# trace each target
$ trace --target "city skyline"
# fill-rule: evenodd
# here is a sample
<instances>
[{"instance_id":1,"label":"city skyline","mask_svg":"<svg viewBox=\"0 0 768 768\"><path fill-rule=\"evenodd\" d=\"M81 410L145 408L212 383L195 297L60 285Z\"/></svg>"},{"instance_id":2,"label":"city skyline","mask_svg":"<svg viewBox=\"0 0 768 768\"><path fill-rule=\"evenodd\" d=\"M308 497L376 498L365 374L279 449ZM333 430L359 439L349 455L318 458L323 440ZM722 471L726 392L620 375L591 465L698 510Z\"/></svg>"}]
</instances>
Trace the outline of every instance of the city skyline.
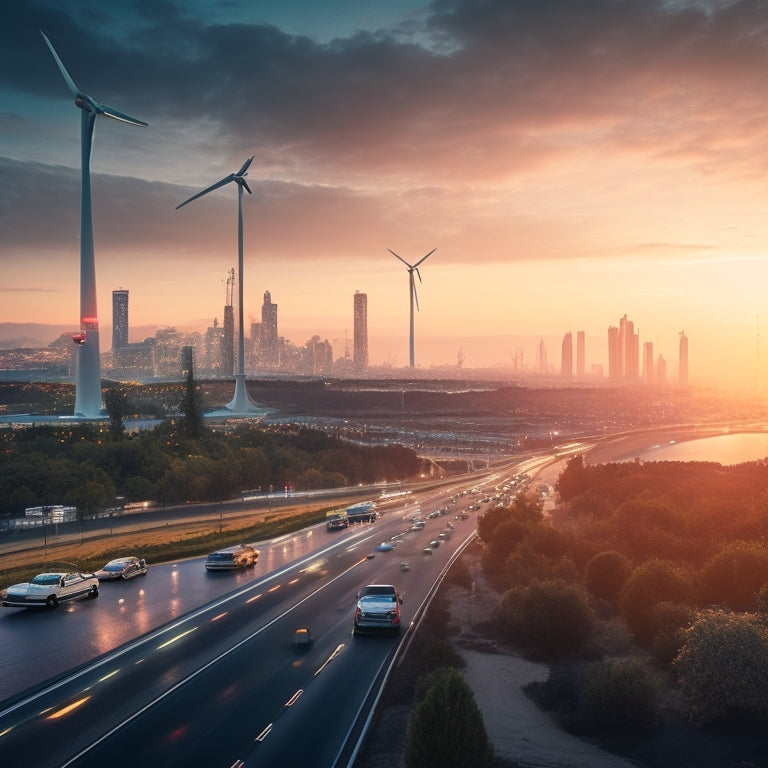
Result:
<instances>
[{"instance_id":1,"label":"city skyline","mask_svg":"<svg viewBox=\"0 0 768 768\"><path fill-rule=\"evenodd\" d=\"M131 325L203 330L221 313L221 291L235 246L227 201L212 198L191 217L173 216L176 203L252 154L244 256L250 282L244 304L246 326L258 321L264 290L280 297L282 334L297 344L315 334L334 340L352 331L348 297L358 288L368 293L368 364L407 367L409 323L401 279L387 248L415 257L439 247L417 317L417 367L454 366L461 350L465 369L513 365L517 338L546 338L552 361L565 331L586 333L586 366L598 361L593 339L604 339L611 320L628 314L675 378L682 328L693 345L687 380L746 389L768 386L768 357L759 347L768 267L768 192L761 169L768 163L768 102L761 73L768 70L768 9L743 2L493 2L330 2L321 7L293 0L271 7L193 1L163 6L163 16L122 4L101 15L95 3L10 0L1 32L0 113L0 255L4 268L0 322L37 322L79 329L76 290L79 143L68 94L39 34L44 29L79 87L148 120L143 131L99 131L92 166L98 300L104 308L117 285L131 288ZM524 358L533 369L537 348L528 347Z\"/></svg>"}]
</instances>

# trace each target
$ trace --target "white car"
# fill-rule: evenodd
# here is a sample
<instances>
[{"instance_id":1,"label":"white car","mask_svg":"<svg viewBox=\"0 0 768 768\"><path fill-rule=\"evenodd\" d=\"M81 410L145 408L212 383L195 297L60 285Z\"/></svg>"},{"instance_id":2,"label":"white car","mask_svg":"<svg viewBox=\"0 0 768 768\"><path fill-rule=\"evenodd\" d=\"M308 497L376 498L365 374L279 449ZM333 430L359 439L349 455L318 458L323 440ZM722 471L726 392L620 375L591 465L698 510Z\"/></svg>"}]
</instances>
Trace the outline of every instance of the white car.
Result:
<instances>
[{"instance_id":1,"label":"white car","mask_svg":"<svg viewBox=\"0 0 768 768\"><path fill-rule=\"evenodd\" d=\"M86 598L97 598L99 593L99 579L93 574L85 574L77 572L55 572L38 574L30 582L13 585L7 588L1 603L3 607L40 608L55 608L61 603Z\"/></svg>"}]
</instances>

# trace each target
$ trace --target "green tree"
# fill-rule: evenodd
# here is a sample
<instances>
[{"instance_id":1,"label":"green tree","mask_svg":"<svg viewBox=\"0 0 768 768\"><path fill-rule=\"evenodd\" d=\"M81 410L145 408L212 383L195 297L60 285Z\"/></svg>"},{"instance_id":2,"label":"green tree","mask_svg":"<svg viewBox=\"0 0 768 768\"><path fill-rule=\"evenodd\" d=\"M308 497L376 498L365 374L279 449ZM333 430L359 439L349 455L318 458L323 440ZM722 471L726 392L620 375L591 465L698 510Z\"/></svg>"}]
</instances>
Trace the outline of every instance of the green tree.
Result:
<instances>
[{"instance_id":1,"label":"green tree","mask_svg":"<svg viewBox=\"0 0 768 768\"><path fill-rule=\"evenodd\" d=\"M179 407L182 414L182 430L185 436L194 439L199 439L202 435L204 430L202 397L199 388L194 379L193 366L190 362L185 381L183 398Z\"/></svg>"},{"instance_id":2,"label":"green tree","mask_svg":"<svg viewBox=\"0 0 768 768\"><path fill-rule=\"evenodd\" d=\"M706 603L721 604L736 610L751 610L755 608L758 593L761 587L768 582L768 547L762 542L735 541L728 544L703 567L701 575L703 599Z\"/></svg>"},{"instance_id":3,"label":"green tree","mask_svg":"<svg viewBox=\"0 0 768 768\"><path fill-rule=\"evenodd\" d=\"M106 410L110 420L110 433L114 439L119 439L124 435L125 431L124 419L127 413L127 406L126 393L120 387L107 387L104 392L104 401Z\"/></svg>"},{"instance_id":4,"label":"green tree","mask_svg":"<svg viewBox=\"0 0 768 768\"><path fill-rule=\"evenodd\" d=\"M691 721L699 726L731 719L737 720L746 718L768 724L768 631L762 621L754 615L729 613L722 611L710 611L702 614L687 632L685 642L674 664Z\"/></svg>"},{"instance_id":5,"label":"green tree","mask_svg":"<svg viewBox=\"0 0 768 768\"><path fill-rule=\"evenodd\" d=\"M472 691L459 672L454 669L443 669L434 673L426 689L419 692L419 697L412 714L405 757L407 768L490 768L494 763L494 752L486 732L481 711L477 705Z\"/></svg>"},{"instance_id":6,"label":"green tree","mask_svg":"<svg viewBox=\"0 0 768 768\"><path fill-rule=\"evenodd\" d=\"M619 552L612 550L599 553L593 557L586 563L584 571L585 586L592 595L614 604L618 603L618 598L631 571L631 565L629 560L626 556Z\"/></svg>"},{"instance_id":7,"label":"green tree","mask_svg":"<svg viewBox=\"0 0 768 768\"><path fill-rule=\"evenodd\" d=\"M581 698L581 713L582 725L590 731L622 733L641 733L649 731L656 723L661 692L660 680L648 664L635 657L598 663L586 669Z\"/></svg>"},{"instance_id":8,"label":"green tree","mask_svg":"<svg viewBox=\"0 0 768 768\"><path fill-rule=\"evenodd\" d=\"M668 560L653 559L643 563L634 569L627 580L620 598L620 609L622 616L637 639L642 643L649 644L655 631L651 615L651 611L654 606L663 602L685 605L692 605L694 601L694 590L692 576L686 568Z\"/></svg>"},{"instance_id":9,"label":"green tree","mask_svg":"<svg viewBox=\"0 0 768 768\"><path fill-rule=\"evenodd\" d=\"M588 596L582 588L556 579L539 580L535 578L528 586L511 589L504 593L499 604L497 615L501 632L508 640L523 646L533 657L551 660L555 660L569 656L579 651L590 636L594 625L594 618Z\"/></svg>"},{"instance_id":10,"label":"green tree","mask_svg":"<svg viewBox=\"0 0 768 768\"><path fill-rule=\"evenodd\" d=\"M572 499L586 492L588 485L588 480L582 455L575 455L567 463L565 468L558 479L556 485L556 489L563 503L567 503Z\"/></svg>"}]
</instances>

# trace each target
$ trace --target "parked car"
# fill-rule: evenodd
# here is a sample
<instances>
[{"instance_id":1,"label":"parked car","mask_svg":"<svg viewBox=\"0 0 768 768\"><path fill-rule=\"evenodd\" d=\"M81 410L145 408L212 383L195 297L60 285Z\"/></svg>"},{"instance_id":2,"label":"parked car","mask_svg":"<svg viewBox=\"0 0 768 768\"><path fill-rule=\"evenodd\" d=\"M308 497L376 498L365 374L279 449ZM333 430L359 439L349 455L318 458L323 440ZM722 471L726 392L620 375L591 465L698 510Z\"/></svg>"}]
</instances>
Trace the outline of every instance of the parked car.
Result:
<instances>
[{"instance_id":1,"label":"parked car","mask_svg":"<svg viewBox=\"0 0 768 768\"><path fill-rule=\"evenodd\" d=\"M358 594L354 617L353 634L358 635L365 632L376 632L380 631L400 634L400 606L402 599L393 585L372 584L363 588Z\"/></svg>"},{"instance_id":2,"label":"parked car","mask_svg":"<svg viewBox=\"0 0 768 768\"><path fill-rule=\"evenodd\" d=\"M140 575L146 575L148 568L146 560L133 556L129 556L111 560L101 569L96 571L95 574L100 581L125 580Z\"/></svg>"},{"instance_id":3,"label":"parked car","mask_svg":"<svg viewBox=\"0 0 768 768\"><path fill-rule=\"evenodd\" d=\"M30 582L13 585L7 588L1 602L3 607L44 608L52 609L57 607L59 603L77 600L83 598L97 598L99 593L99 579L93 574L85 574L77 572L54 572L38 574Z\"/></svg>"},{"instance_id":4,"label":"parked car","mask_svg":"<svg viewBox=\"0 0 768 768\"><path fill-rule=\"evenodd\" d=\"M248 545L240 544L221 549L209 554L206 559L205 566L206 570L211 571L233 570L255 566L261 552Z\"/></svg>"}]
</instances>

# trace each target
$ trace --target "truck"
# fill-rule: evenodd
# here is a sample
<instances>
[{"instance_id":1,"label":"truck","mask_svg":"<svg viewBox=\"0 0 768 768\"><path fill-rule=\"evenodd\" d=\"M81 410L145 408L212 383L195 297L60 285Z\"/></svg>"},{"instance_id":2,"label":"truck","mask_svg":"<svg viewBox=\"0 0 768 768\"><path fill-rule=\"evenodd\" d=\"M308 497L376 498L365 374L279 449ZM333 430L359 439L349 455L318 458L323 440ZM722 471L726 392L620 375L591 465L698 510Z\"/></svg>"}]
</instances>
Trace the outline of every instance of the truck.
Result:
<instances>
[{"instance_id":1,"label":"truck","mask_svg":"<svg viewBox=\"0 0 768 768\"><path fill-rule=\"evenodd\" d=\"M372 522L377 519L376 504L371 501L365 501L346 507L346 516L349 523L360 522Z\"/></svg>"},{"instance_id":2,"label":"truck","mask_svg":"<svg viewBox=\"0 0 768 768\"><path fill-rule=\"evenodd\" d=\"M349 523L346 510L331 510L326 515L326 526L328 531L344 529L348 527Z\"/></svg>"},{"instance_id":3,"label":"truck","mask_svg":"<svg viewBox=\"0 0 768 768\"><path fill-rule=\"evenodd\" d=\"M397 589L393 585L377 584L369 584L358 593L353 625L353 634L357 635L367 632L388 632L399 635L401 622L400 607L403 601Z\"/></svg>"}]
</instances>

